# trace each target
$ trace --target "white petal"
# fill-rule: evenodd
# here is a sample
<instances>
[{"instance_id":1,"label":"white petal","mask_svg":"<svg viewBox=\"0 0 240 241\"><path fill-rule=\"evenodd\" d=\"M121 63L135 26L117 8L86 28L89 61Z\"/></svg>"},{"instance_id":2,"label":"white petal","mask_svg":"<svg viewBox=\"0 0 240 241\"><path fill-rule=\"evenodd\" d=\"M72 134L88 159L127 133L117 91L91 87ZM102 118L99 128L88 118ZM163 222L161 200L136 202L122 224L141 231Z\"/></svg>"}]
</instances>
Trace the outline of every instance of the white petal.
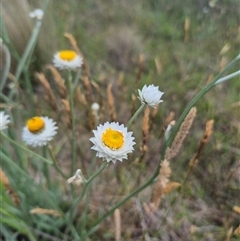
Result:
<instances>
[{"instance_id":1,"label":"white petal","mask_svg":"<svg viewBox=\"0 0 240 241\"><path fill-rule=\"evenodd\" d=\"M7 128L8 126L7 125L12 121L9 120L10 116L9 115L5 115L5 113L4 112L0 112L0 131L1 131Z\"/></svg>"}]
</instances>

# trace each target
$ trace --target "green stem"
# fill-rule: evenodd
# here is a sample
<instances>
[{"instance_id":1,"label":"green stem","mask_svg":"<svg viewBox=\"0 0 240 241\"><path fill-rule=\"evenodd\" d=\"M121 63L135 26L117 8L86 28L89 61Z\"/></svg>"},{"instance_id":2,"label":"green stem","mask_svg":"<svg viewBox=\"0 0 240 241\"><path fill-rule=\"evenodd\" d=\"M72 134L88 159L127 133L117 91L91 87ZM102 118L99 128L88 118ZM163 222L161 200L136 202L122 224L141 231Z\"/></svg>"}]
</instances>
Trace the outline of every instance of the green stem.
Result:
<instances>
[{"instance_id":1,"label":"green stem","mask_svg":"<svg viewBox=\"0 0 240 241\"><path fill-rule=\"evenodd\" d=\"M49 164L52 164L52 162L39 155L32 151L19 144L15 141L10 138L2 132L1 131L1 135L13 144L18 147L19 147L24 150L37 157L43 161Z\"/></svg>"},{"instance_id":2,"label":"green stem","mask_svg":"<svg viewBox=\"0 0 240 241\"><path fill-rule=\"evenodd\" d=\"M28 114L29 112L25 109L22 108L17 102L13 101L7 97L7 96L2 93L0 93L0 98L5 102L12 106L16 109L22 110L21 111L21 113Z\"/></svg>"},{"instance_id":3,"label":"green stem","mask_svg":"<svg viewBox=\"0 0 240 241\"><path fill-rule=\"evenodd\" d=\"M74 108L74 90L72 84L72 78L70 70L69 73L67 84L69 95L70 108L71 114L72 136L72 146L71 144L72 152L72 157L71 170L71 174L72 176L75 170L76 154L76 136L75 125Z\"/></svg>"},{"instance_id":4,"label":"green stem","mask_svg":"<svg viewBox=\"0 0 240 241\"><path fill-rule=\"evenodd\" d=\"M134 114L128 122L127 125L127 127L130 127L133 122L143 109L145 106L145 104L143 103Z\"/></svg>"},{"instance_id":5,"label":"green stem","mask_svg":"<svg viewBox=\"0 0 240 241\"><path fill-rule=\"evenodd\" d=\"M141 186L135 190L119 202L106 213L97 221L89 231L84 238L88 237L98 229L99 224L103 221L109 216L118 208L122 206L125 202L138 193L154 182L155 176L152 176L150 179Z\"/></svg>"},{"instance_id":6,"label":"green stem","mask_svg":"<svg viewBox=\"0 0 240 241\"><path fill-rule=\"evenodd\" d=\"M65 179L69 178L64 174L59 166L55 157L53 154L53 153L49 146L48 145L48 150L51 158L53 162L54 167L58 170L57 171L61 174L64 179Z\"/></svg>"},{"instance_id":7,"label":"green stem","mask_svg":"<svg viewBox=\"0 0 240 241\"><path fill-rule=\"evenodd\" d=\"M73 214L77 212L75 212L77 206L82 199L85 194L86 191L89 185L93 180L93 179L101 173L105 168L105 167L109 164L105 161L100 167L90 178L86 180L84 187L79 197L73 202L72 207L69 211L70 213L70 218L69 218L72 223L75 215Z\"/></svg>"},{"instance_id":8,"label":"green stem","mask_svg":"<svg viewBox=\"0 0 240 241\"><path fill-rule=\"evenodd\" d=\"M215 82L215 85L219 84L223 82L231 79L239 75L240 75L240 70L239 70L235 72L222 78L221 78Z\"/></svg>"},{"instance_id":9,"label":"green stem","mask_svg":"<svg viewBox=\"0 0 240 241\"><path fill-rule=\"evenodd\" d=\"M2 75L2 79L0 85L0 91L1 93L3 88L4 88L8 75L8 74L10 70L11 61L11 57L8 49L6 45L4 45L1 41L0 45L2 49L5 54L5 67Z\"/></svg>"},{"instance_id":10,"label":"green stem","mask_svg":"<svg viewBox=\"0 0 240 241\"><path fill-rule=\"evenodd\" d=\"M51 184L48 165L45 161L43 164L43 169L44 177L45 177L47 181L47 185L48 189L51 189ZM43 146L43 157L46 158L47 158L47 147L45 146Z\"/></svg>"},{"instance_id":11,"label":"green stem","mask_svg":"<svg viewBox=\"0 0 240 241\"><path fill-rule=\"evenodd\" d=\"M19 79L22 72L25 67L26 62L30 54L36 43L37 39L41 26L42 22L39 20L37 20L31 36L26 48L21 59L19 64L18 65L15 75L15 85L17 85ZM12 99L15 91L15 88L13 88L10 93L9 96L10 99Z\"/></svg>"}]
</instances>

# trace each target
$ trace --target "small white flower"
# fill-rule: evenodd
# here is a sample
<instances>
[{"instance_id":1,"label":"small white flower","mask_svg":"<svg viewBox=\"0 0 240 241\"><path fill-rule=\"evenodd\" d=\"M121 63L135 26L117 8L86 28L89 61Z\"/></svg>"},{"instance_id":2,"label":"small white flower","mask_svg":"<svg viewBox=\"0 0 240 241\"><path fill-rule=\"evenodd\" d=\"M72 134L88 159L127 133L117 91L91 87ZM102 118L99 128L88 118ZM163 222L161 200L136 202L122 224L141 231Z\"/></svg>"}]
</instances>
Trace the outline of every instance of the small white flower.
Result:
<instances>
[{"instance_id":1,"label":"small white flower","mask_svg":"<svg viewBox=\"0 0 240 241\"><path fill-rule=\"evenodd\" d=\"M94 102L96 103L94 103L91 105L91 109L94 111L98 111L100 107L98 103Z\"/></svg>"},{"instance_id":2,"label":"small white flower","mask_svg":"<svg viewBox=\"0 0 240 241\"><path fill-rule=\"evenodd\" d=\"M161 98L164 93L164 92L159 91L159 87L153 86L155 85L151 85L147 86L145 84L142 90L138 90L139 94L139 96L138 98L140 99L141 103L143 103L149 106L154 107L158 104L162 102Z\"/></svg>"},{"instance_id":3,"label":"small white flower","mask_svg":"<svg viewBox=\"0 0 240 241\"><path fill-rule=\"evenodd\" d=\"M29 13L29 15L31 18L35 18L39 20L41 20L43 17L44 13L42 9L35 9L35 10Z\"/></svg>"},{"instance_id":4,"label":"small white flower","mask_svg":"<svg viewBox=\"0 0 240 241\"><path fill-rule=\"evenodd\" d=\"M5 115L4 112L0 112L0 131L1 131L7 128L9 126L7 126L11 121L9 119L10 116L9 115Z\"/></svg>"},{"instance_id":5,"label":"small white flower","mask_svg":"<svg viewBox=\"0 0 240 241\"><path fill-rule=\"evenodd\" d=\"M63 69L75 69L79 67L83 64L83 60L81 56L78 55L75 51L71 50L63 50L58 52L54 55L53 62L53 63L56 68Z\"/></svg>"},{"instance_id":6,"label":"small white flower","mask_svg":"<svg viewBox=\"0 0 240 241\"><path fill-rule=\"evenodd\" d=\"M127 154L130 153L134 150L133 146L135 143L133 140L136 138L132 137L132 132L128 132L126 126L125 128L123 124L121 125L120 126L118 122L113 122L111 123L107 122L103 125L99 125L96 130L93 131L94 135L94 137L89 140L94 144L92 148L90 148L98 152L97 153L96 156L104 159L108 162L112 161L114 163L118 160L122 162L123 159L127 159Z\"/></svg>"},{"instance_id":7,"label":"small white flower","mask_svg":"<svg viewBox=\"0 0 240 241\"><path fill-rule=\"evenodd\" d=\"M58 127L56 126L56 122L55 122L51 119L47 117L40 117L36 116L28 120L25 127L24 126L22 134L22 138L26 143L28 145L33 146L33 147L46 145L49 141L51 141L57 132Z\"/></svg>"}]
</instances>

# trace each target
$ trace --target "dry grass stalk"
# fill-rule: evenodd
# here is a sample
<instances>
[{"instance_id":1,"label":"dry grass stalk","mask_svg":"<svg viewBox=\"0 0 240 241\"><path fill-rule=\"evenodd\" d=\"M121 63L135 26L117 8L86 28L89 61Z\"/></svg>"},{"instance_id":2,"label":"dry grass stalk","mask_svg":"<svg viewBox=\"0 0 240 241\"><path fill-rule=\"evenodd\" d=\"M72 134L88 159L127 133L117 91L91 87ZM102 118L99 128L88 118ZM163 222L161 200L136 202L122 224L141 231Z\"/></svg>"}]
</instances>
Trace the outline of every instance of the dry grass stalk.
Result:
<instances>
[{"instance_id":1,"label":"dry grass stalk","mask_svg":"<svg viewBox=\"0 0 240 241\"><path fill-rule=\"evenodd\" d=\"M53 76L54 80L58 87L59 93L61 97L61 98L66 99L67 97L67 91L66 87L64 83L65 82L62 78L60 74L55 67L51 65L47 65L47 67L51 72Z\"/></svg>"},{"instance_id":2,"label":"dry grass stalk","mask_svg":"<svg viewBox=\"0 0 240 241\"><path fill-rule=\"evenodd\" d=\"M165 159L165 160L161 162L160 166L161 166L157 180L156 184L155 184L151 200L151 202L156 209L157 209L160 203L162 198L164 195L164 191L169 181L169 178L171 174L171 169L169 163L169 161Z\"/></svg>"},{"instance_id":3,"label":"dry grass stalk","mask_svg":"<svg viewBox=\"0 0 240 241\"><path fill-rule=\"evenodd\" d=\"M215 75L211 74L208 76L207 83L205 84L208 84L213 80L214 76Z\"/></svg>"},{"instance_id":4,"label":"dry grass stalk","mask_svg":"<svg viewBox=\"0 0 240 241\"><path fill-rule=\"evenodd\" d=\"M87 101L85 96L81 91L80 87L79 85L76 89L76 92L78 101L86 107L88 106Z\"/></svg>"},{"instance_id":5,"label":"dry grass stalk","mask_svg":"<svg viewBox=\"0 0 240 241\"><path fill-rule=\"evenodd\" d=\"M114 98L112 92L112 83L109 83L107 87L107 96L109 111L111 121L116 121L117 116L116 115L114 104Z\"/></svg>"},{"instance_id":6,"label":"dry grass stalk","mask_svg":"<svg viewBox=\"0 0 240 241\"><path fill-rule=\"evenodd\" d=\"M185 19L184 28L184 41L185 43L188 42L189 38L190 22L190 18L186 17Z\"/></svg>"},{"instance_id":7,"label":"dry grass stalk","mask_svg":"<svg viewBox=\"0 0 240 241\"><path fill-rule=\"evenodd\" d=\"M143 67L144 61L144 57L141 53L139 56L138 65L138 70L135 82L135 86L137 90L137 87L141 78L142 74Z\"/></svg>"},{"instance_id":8,"label":"dry grass stalk","mask_svg":"<svg viewBox=\"0 0 240 241\"><path fill-rule=\"evenodd\" d=\"M165 124L164 125L166 129L172 120L173 122L175 115L175 113L171 111L165 121Z\"/></svg>"},{"instance_id":9,"label":"dry grass stalk","mask_svg":"<svg viewBox=\"0 0 240 241\"><path fill-rule=\"evenodd\" d=\"M48 98L48 102L49 104L52 108L52 109L56 111L57 109L57 104L56 104L57 102L55 97L51 89L50 85L48 81L43 73L35 73L35 77L39 80L43 87L46 92L46 94Z\"/></svg>"},{"instance_id":10,"label":"dry grass stalk","mask_svg":"<svg viewBox=\"0 0 240 241\"><path fill-rule=\"evenodd\" d=\"M161 74L162 70L162 65L161 60L157 57L153 60L155 61L156 69L158 74Z\"/></svg>"},{"instance_id":11,"label":"dry grass stalk","mask_svg":"<svg viewBox=\"0 0 240 241\"><path fill-rule=\"evenodd\" d=\"M19 205L20 203L20 199L17 194L13 189L11 186L11 185L7 176L4 171L0 168L0 181L4 186L10 196L12 200L15 205Z\"/></svg>"},{"instance_id":12,"label":"dry grass stalk","mask_svg":"<svg viewBox=\"0 0 240 241\"><path fill-rule=\"evenodd\" d=\"M101 92L101 89L99 85L95 82L91 82L92 85L96 91L98 95L99 99L99 100L98 102L101 107L103 104L103 100Z\"/></svg>"},{"instance_id":13,"label":"dry grass stalk","mask_svg":"<svg viewBox=\"0 0 240 241\"><path fill-rule=\"evenodd\" d=\"M68 38L69 41L75 52L80 55L83 59L83 63L82 68L83 69L84 75L89 76L90 76L90 69L83 54L80 50L75 39L72 34L68 33L66 33L63 35L67 38Z\"/></svg>"},{"instance_id":14,"label":"dry grass stalk","mask_svg":"<svg viewBox=\"0 0 240 241\"><path fill-rule=\"evenodd\" d=\"M63 108L64 115L62 115L63 121L68 127L69 128L71 128L72 123L71 118L71 110L69 101L66 99L61 99L62 104Z\"/></svg>"},{"instance_id":15,"label":"dry grass stalk","mask_svg":"<svg viewBox=\"0 0 240 241\"><path fill-rule=\"evenodd\" d=\"M121 241L121 219L120 210L118 209L117 208L114 212L115 229L115 240L117 241Z\"/></svg>"},{"instance_id":16,"label":"dry grass stalk","mask_svg":"<svg viewBox=\"0 0 240 241\"><path fill-rule=\"evenodd\" d=\"M234 230L233 234L236 236L240 236L240 225Z\"/></svg>"},{"instance_id":17,"label":"dry grass stalk","mask_svg":"<svg viewBox=\"0 0 240 241\"><path fill-rule=\"evenodd\" d=\"M161 129L161 131L158 138L162 138L162 137L164 134L169 124L174 120L175 114L175 113L171 111L165 121L164 125Z\"/></svg>"},{"instance_id":18,"label":"dry grass stalk","mask_svg":"<svg viewBox=\"0 0 240 241\"><path fill-rule=\"evenodd\" d=\"M234 206L233 209L236 213L240 214L240 206Z\"/></svg>"},{"instance_id":19,"label":"dry grass stalk","mask_svg":"<svg viewBox=\"0 0 240 241\"><path fill-rule=\"evenodd\" d=\"M35 208L31 210L30 213L33 214L45 214L58 217L62 216L63 215L59 212L55 210L51 209Z\"/></svg>"},{"instance_id":20,"label":"dry grass stalk","mask_svg":"<svg viewBox=\"0 0 240 241\"><path fill-rule=\"evenodd\" d=\"M222 71L226 66L228 62L228 59L224 56L222 56L219 66L219 73L222 72Z\"/></svg>"},{"instance_id":21,"label":"dry grass stalk","mask_svg":"<svg viewBox=\"0 0 240 241\"><path fill-rule=\"evenodd\" d=\"M149 124L149 131L150 133L152 129L155 121L155 119L157 115L158 111L158 106L155 106L157 107L152 109L152 113L150 117Z\"/></svg>"},{"instance_id":22,"label":"dry grass stalk","mask_svg":"<svg viewBox=\"0 0 240 241\"><path fill-rule=\"evenodd\" d=\"M189 131L190 128L196 115L196 109L194 106L189 112L182 123L176 136L170 148L168 147L166 151L165 159L168 160L172 159L178 152L179 151L182 144Z\"/></svg>"},{"instance_id":23,"label":"dry grass stalk","mask_svg":"<svg viewBox=\"0 0 240 241\"><path fill-rule=\"evenodd\" d=\"M233 227L232 227L228 230L225 241L230 241L231 238L233 233Z\"/></svg>"},{"instance_id":24,"label":"dry grass stalk","mask_svg":"<svg viewBox=\"0 0 240 241\"><path fill-rule=\"evenodd\" d=\"M224 45L219 54L220 55L224 55L228 52L231 47L230 47L229 43L228 43Z\"/></svg>"},{"instance_id":25,"label":"dry grass stalk","mask_svg":"<svg viewBox=\"0 0 240 241\"><path fill-rule=\"evenodd\" d=\"M82 79L84 86L84 87L86 91L86 99L89 100L87 101L91 103L93 102L93 98L92 91L91 83L88 76L84 76Z\"/></svg>"},{"instance_id":26,"label":"dry grass stalk","mask_svg":"<svg viewBox=\"0 0 240 241\"><path fill-rule=\"evenodd\" d=\"M141 162L145 155L148 150L147 143L148 138L149 134L149 120L150 112L150 108L145 108L144 113L144 115L142 125L142 143L140 148L141 154L139 160L139 162Z\"/></svg>"},{"instance_id":27,"label":"dry grass stalk","mask_svg":"<svg viewBox=\"0 0 240 241\"><path fill-rule=\"evenodd\" d=\"M198 161L198 159L203 149L203 148L208 141L211 135L212 135L212 131L214 122L214 120L210 120L206 122L205 132L198 146L198 148L195 154L194 155L194 156L190 161L188 165L189 169L188 172L192 172L191 171L196 165Z\"/></svg>"},{"instance_id":28,"label":"dry grass stalk","mask_svg":"<svg viewBox=\"0 0 240 241\"><path fill-rule=\"evenodd\" d=\"M177 182L171 182L167 183L167 184L164 190L163 191L164 196L165 195L169 193L174 189L181 186L181 184Z\"/></svg>"},{"instance_id":29,"label":"dry grass stalk","mask_svg":"<svg viewBox=\"0 0 240 241\"><path fill-rule=\"evenodd\" d=\"M123 84L124 76L124 72L120 72L118 78L117 82L120 88L122 88Z\"/></svg>"}]
</instances>

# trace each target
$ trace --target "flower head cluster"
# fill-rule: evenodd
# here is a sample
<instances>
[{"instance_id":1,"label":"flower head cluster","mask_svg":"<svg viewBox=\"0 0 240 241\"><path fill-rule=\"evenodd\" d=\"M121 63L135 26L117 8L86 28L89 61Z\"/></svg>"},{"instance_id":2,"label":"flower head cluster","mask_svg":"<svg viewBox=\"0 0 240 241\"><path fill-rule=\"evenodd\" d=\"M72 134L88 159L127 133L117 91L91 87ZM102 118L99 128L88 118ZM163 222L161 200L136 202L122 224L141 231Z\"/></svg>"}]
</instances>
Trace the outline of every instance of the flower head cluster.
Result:
<instances>
[{"instance_id":1,"label":"flower head cluster","mask_svg":"<svg viewBox=\"0 0 240 241\"><path fill-rule=\"evenodd\" d=\"M0 113L0 131L1 131L7 128L9 126L7 126L11 121L9 119L10 116L5 114L2 110Z\"/></svg>"},{"instance_id":2,"label":"flower head cluster","mask_svg":"<svg viewBox=\"0 0 240 241\"><path fill-rule=\"evenodd\" d=\"M153 85L146 86L145 84L142 90L138 90L139 94L139 98L141 102L142 103L147 105L151 107L155 107L158 104L164 101L160 99L164 93L164 92L159 91L158 87L155 86Z\"/></svg>"},{"instance_id":3,"label":"flower head cluster","mask_svg":"<svg viewBox=\"0 0 240 241\"><path fill-rule=\"evenodd\" d=\"M34 146L33 147L46 145L48 142L52 140L54 136L57 132L58 127L56 126L56 122L53 122L53 120L47 117L40 117L36 116L28 120L25 127L24 126L22 134L22 138L26 143L28 145Z\"/></svg>"},{"instance_id":4,"label":"flower head cluster","mask_svg":"<svg viewBox=\"0 0 240 241\"><path fill-rule=\"evenodd\" d=\"M120 126L118 122L113 122L111 123L107 122L103 125L99 125L96 130L93 131L94 135L94 137L90 138L90 141L94 144L92 148L90 148L96 151L97 151L97 157L103 158L104 159L108 162L112 161L114 164L117 160L122 161L123 159L127 159L127 154L132 152L134 150L133 146L135 143L133 140L136 138L132 137L132 132L128 132L126 126L125 128L123 124L121 125Z\"/></svg>"},{"instance_id":5,"label":"flower head cluster","mask_svg":"<svg viewBox=\"0 0 240 241\"><path fill-rule=\"evenodd\" d=\"M53 63L56 68L63 69L68 69L73 70L80 67L83 63L83 61L82 57L78 55L75 51L71 50L63 50L58 52L54 55L53 62Z\"/></svg>"}]
</instances>

